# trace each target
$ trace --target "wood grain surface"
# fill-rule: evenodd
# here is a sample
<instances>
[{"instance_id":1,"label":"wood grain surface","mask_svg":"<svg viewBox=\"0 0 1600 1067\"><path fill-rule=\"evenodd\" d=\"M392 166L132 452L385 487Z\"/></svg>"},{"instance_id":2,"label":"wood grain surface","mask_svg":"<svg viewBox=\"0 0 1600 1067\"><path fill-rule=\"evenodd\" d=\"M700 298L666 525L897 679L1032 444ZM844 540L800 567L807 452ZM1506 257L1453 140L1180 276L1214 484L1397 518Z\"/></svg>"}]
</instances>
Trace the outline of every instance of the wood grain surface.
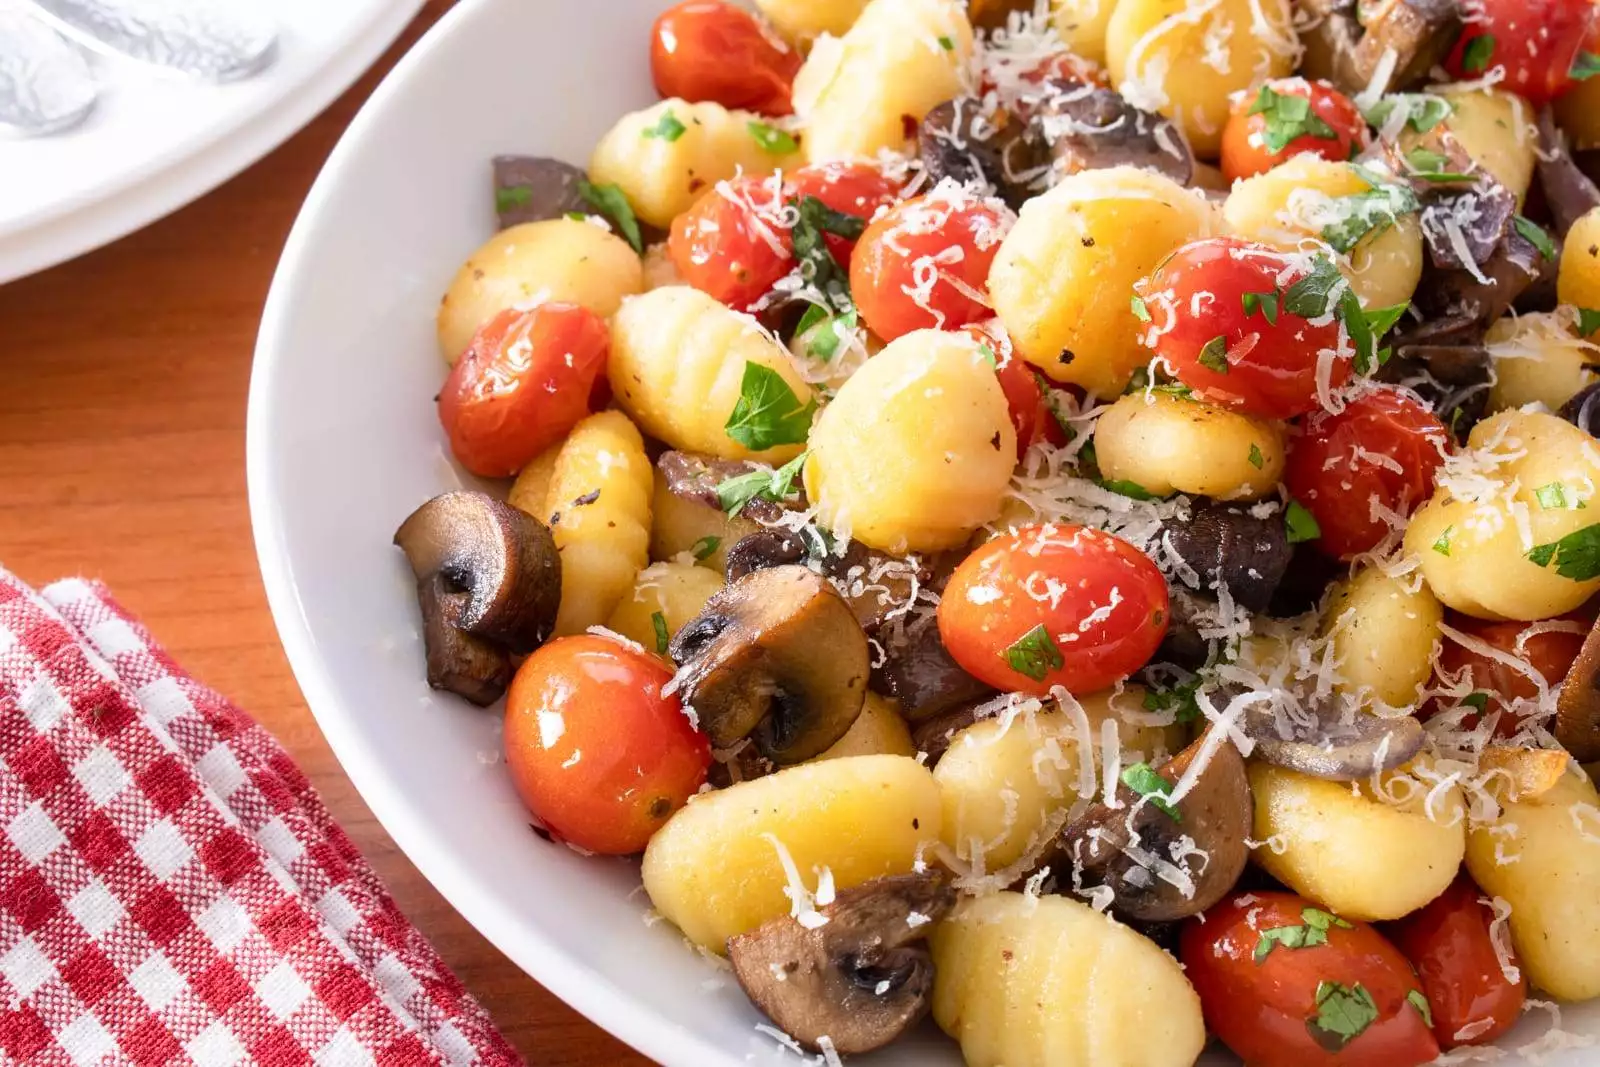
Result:
<instances>
[{"instance_id":1,"label":"wood grain surface","mask_svg":"<svg viewBox=\"0 0 1600 1067\"><path fill-rule=\"evenodd\" d=\"M72 574L102 579L188 670L254 715L288 748L409 915L482 1002L529 1063L543 1067L625 1067L650 1063L589 1023L517 969L459 916L401 854L355 793L308 711L277 640L258 570L247 512L244 456L246 396L258 320L278 256L300 204L336 140L382 75L450 3L434 0L378 65L330 109L272 155L208 196L112 246L36 276L0 286L0 563L36 586Z\"/></svg>"}]
</instances>

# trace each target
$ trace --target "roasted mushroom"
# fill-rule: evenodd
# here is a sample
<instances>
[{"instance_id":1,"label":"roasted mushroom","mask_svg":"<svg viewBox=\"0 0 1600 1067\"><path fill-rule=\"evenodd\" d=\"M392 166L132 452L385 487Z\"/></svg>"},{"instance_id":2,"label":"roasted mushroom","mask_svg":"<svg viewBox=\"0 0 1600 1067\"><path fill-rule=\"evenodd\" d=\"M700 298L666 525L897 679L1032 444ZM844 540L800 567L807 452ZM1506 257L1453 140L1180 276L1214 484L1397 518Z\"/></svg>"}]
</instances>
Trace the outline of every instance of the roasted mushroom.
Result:
<instances>
[{"instance_id":1,"label":"roasted mushroom","mask_svg":"<svg viewBox=\"0 0 1600 1067\"><path fill-rule=\"evenodd\" d=\"M1155 792L1142 795L1124 783L1117 788L1116 807L1096 803L1062 832L1052 870L1074 872L1083 886L1105 885L1113 891L1112 911L1125 918L1143 921L1168 921L1201 913L1232 889L1246 865L1253 822L1251 793L1242 757L1227 736L1208 732L1154 771L1171 789L1199 758L1205 760L1191 787L1173 804Z\"/></svg>"},{"instance_id":2,"label":"roasted mushroom","mask_svg":"<svg viewBox=\"0 0 1600 1067\"><path fill-rule=\"evenodd\" d=\"M1586 637L1557 695L1557 715L1553 732L1558 742L1579 762L1586 763L1600 760L1600 624L1596 624ZM1600 390L1600 384L1588 388Z\"/></svg>"},{"instance_id":3,"label":"roasted mushroom","mask_svg":"<svg viewBox=\"0 0 1600 1067\"><path fill-rule=\"evenodd\" d=\"M986 110L978 96L961 96L935 107L922 120L918 129L919 154L927 177L933 183L948 177L964 185L989 186L1014 209L1043 188L1049 171L1049 157L1036 131L1000 107Z\"/></svg>"},{"instance_id":4,"label":"roasted mushroom","mask_svg":"<svg viewBox=\"0 0 1600 1067\"><path fill-rule=\"evenodd\" d=\"M1600 383L1593 383L1585 387L1565 402L1559 410L1560 417L1586 431L1592 436L1600 436Z\"/></svg>"},{"instance_id":5,"label":"roasted mushroom","mask_svg":"<svg viewBox=\"0 0 1600 1067\"><path fill-rule=\"evenodd\" d=\"M580 191L587 176L581 168L552 158L517 156L497 156L493 161L495 201L501 229L524 223L560 218L572 212L588 213L592 210Z\"/></svg>"},{"instance_id":6,"label":"roasted mushroom","mask_svg":"<svg viewBox=\"0 0 1600 1067\"><path fill-rule=\"evenodd\" d=\"M935 976L931 955L922 942L933 924L951 911L957 896L940 875L931 872L879 878L839 892L835 901L820 909L821 925L785 916L728 939L728 956L737 980L752 1002L784 1031L810 1050L822 1049L824 1039L839 1056L864 1053L884 1046L927 1014Z\"/></svg>"},{"instance_id":7,"label":"roasted mushroom","mask_svg":"<svg viewBox=\"0 0 1600 1067\"><path fill-rule=\"evenodd\" d=\"M1305 51L1300 70L1306 78L1327 79L1352 96L1366 90L1385 66L1390 72L1380 85L1383 93L1398 90L1424 79L1434 66L1444 61L1463 28L1463 10L1458 0L1331 0L1309 0L1302 6L1321 19L1301 33Z\"/></svg>"},{"instance_id":8,"label":"roasted mushroom","mask_svg":"<svg viewBox=\"0 0 1600 1067\"><path fill-rule=\"evenodd\" d=\"M1213 590L1220 584L1225 586L1234 600L1253 612L1265 611L1286 571L1293 553L1281 515L1258 518L1243 508L1198 500L1185 517L1168 520L1163 526L1163 536L1171 551L1199 577L1198 592Z\"/></svg>"},{"instance_id":9,"label":"roasted mushroom","mask_svg":"<svg viewBox=\"0 0 1600 1067\"><path fill-rule=\"evenodd\" d=\"M1564 237L1576 221L1600 204L1600 190L1574 161L1555 123L1552 109L1547 106L1540 111L1538 120L1539 150L1536 155L1539 182L1559 236Z\"/></svg>"},{"instance_id":10,"label":"roasted mushroom","mask_svg":"<svg viewBox=\"0 0 1600 1067\"><path fill-rule=\"evenodd\" d=\"M984 700L966 704L914 723L911 730L912 742L917 752L926 756L925 765L930 767L936 764L949 747L956 734L979 721L982 717L978 710L990 701Z\"/></svg>"},{"instance_id":11,"label":"roasted mushroom","mask_svg":"<svg viewBox=\"0 0 1600 1067\"><path fill-rule=\"evenodd\" d=\"M995 695L996 690L967 673L949 654L934 624L910 627L900 640L887 644L882 664L874 668L871 681L874 690L896 700L903 715L913 723L936 717L961 705L979 702Z\"/></svg>"},{"instance_id":12,"label":"roasted mushroom","mask_svg":"<svg viewBox=\"0 0 1600 1067\"><path fill-rule=\"evenodd\" d=\"M1194 175L1194 157L1180 128L1163 116L1137 108L1112 89L1066 80L1052 80L1046 84L1052 90L1038 109L1033 120L1052 156L1056 178L1085 170L1127 165L1156 170L1187 186Z\"/></svg>"},{"instance_id":13,"label":"roasted mushroom","mask_svg":"<svg viewBox=\"0 0 1600 1067\"><path fill-rule=\"evenodd\" d=\"M455 692L478 704L489 704L503 692L510 671L505 652L526 653L540 646L551 632L561 597L561 566L550 529L531 516L480 492L456 491L433 498L403 521L393 541L405 553L416 579L423 614L429 685Z\"/></svg>"},{"instance_id":14,"label":"roasted mushroom","mask_svg":"<svg viewBox=\"0 0 1600 1067\"><path fill-rule=\"evenodd\" d=\"M1251 755L1265 762L1319 778L1337 781L1352 781L1397 768L1412 759L1421 749L1426 737L1419 721L1410 716L1383 717L1357 711L1348 723L1331 707L1314 709L1310 722L1265 708L1251 708L1241 720L1240 730L1256 742Z\"/></svg>"},{"instance_id":15,"label":"roasted mushroom","mask_svg":"<svg viewBox=\"0 0 1600 1067\"><path fill-rule=\"evenodd\" d=\"M665 451L657 460L656 464L666 481L667 487L674 495L719 510L724 510L717 488L729 480L764 469L751 462L720 459L676 451ZM771 521L780 517L786 505L757 495L744 504L741 513L757 521ZM799 499L788 502L802 509L805 505L804 494L797 481L794 487Z\"/></svg>"},{"instance_id":16,"label":"roasted mushroom","mask_svg":"<svg viewBox=\"0 0 1600 1067\"><path fill-rule=\"evenodd\" d=\"M848 606L824 578L803 567L791 565L751 572L713 596L699 615L683 627L669 645L669 654L679 665L680 695L684 704L694 709L700 727L715 748L728 748L749 737L761 754L779 766L803 761L827 749L847 731L859 714L866 695L869 667L867 638Z\"/></svg>"},{"instance_id":17,"label":"roasted mushroom","mask_svg":"<svg viewBox=\"0 0 1600 1067\"><path fill-rule=\"evenodd\" d=\"M1483 328L1477 325L1475 315L1459 320L1436 320L1412 331L1404 331L1396 341L1396 354L1377 371L1376 380L1406 387L1414 392L1440 416L1460 440L1464 441L1468 432L1485 414L1491 385L1491 358L1487 349L1476 338L1482 338ZM1443 338L1442 343L1428 343L1423 339L1432 336Z\"/></svg>"}]
</instances>

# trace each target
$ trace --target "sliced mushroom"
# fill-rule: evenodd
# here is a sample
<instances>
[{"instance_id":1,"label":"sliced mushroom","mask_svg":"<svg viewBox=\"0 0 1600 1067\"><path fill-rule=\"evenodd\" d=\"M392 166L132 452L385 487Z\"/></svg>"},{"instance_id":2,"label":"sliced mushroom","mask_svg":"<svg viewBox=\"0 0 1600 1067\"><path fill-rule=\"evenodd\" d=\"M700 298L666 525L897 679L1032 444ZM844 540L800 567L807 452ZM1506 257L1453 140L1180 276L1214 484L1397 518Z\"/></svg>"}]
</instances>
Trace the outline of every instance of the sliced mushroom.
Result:
<instances>
[{"instance_id":1,"label":"sliced mushroom","mask_svg":"<svg viewBox=\"0 0 1600 1067\"><path fill-rule=\"evenodd\" d=\"M1411 716L1381 717L1360 711L1346 724L1331 707L1308 724L1263 708L1248 710L1240 724L1242 731L1256 742L1251 755L1273 765L1332 781L1352 781L1397 768L1412 759L1421 749L1426 737L1420 722Z\"/></svg>"},{"instance_id":2,"label":"sliced mushroom","mask_svg":"<svg viewBox=\"0 0 1600 1067\"><path fill-rule=\"evenodd\" d=\"M979 702L995 695L996 691L967 672L950 656L934 624L910 628L902 639L886 646L883 662L873 670L871 682L873 690L896 699L903 715L914 723L933 718L962 705Z\"/></svg>"},{"instance_id":3,"label":"sliced mushroom","mask_svg":"<svg viewBox=\"0 0 1600 1067\"><path fill-rule=\"evenodd\" d=\"M728 480L765 469L751 462L727 460L675 451L665 451L657 460L657 467L665 478L668 488L674 495L723 511L717 488ZM756 521L773 521L779 518L787 506L805 507L804 492L796 479L795 491L799 498L781 503L762 497L753 497L744 506L741 513Z\"/></svg>"},{"instance_id":4,"label":"sliced mushroom","mask_svg":"<svg viewBox=\"0 0 1600 1067\"><path fill-rule=\"evenodd\" d=\"M1242 508L1198 500L1185 517L1168 520L1163 526L1163 534L1172 552L1199 576L1199 592L1213 591L1218 584L1225 585L1234 600L1253 612L1265 611L1294 554L1280 515L1257 518Z\"/></svg>"},{"instance_id":5,"label":"sliced mushroom","mask_svg":"<svg viewBox=\"0 0 1600 1067\"><path fill-rule=\"evenodd\" d=\"M1600 623L1596 623L1586 637L1557 695L1557 716L1553 731L1556 739L1581 764L1600 760ZM1590 390L1600 389L1598 385L1589 387Z\"/></svg>"},{"instance_id":6,"label":"sliced mushroom","mask_svg":"<svg viewBox=\"0 0 1600 1067\"><path fill-rule=\"evenodd\" d=\"M1578 219L1600 205L1600 189L1576 163L1569 152L1564 139L1556 126L1552 109L1547 105L1540 111L1538 119L1539 149L1536 155L1539 181L1559 236L1563 238Z\"/></svg>"},{"instance_id":7,"label":"sliced mushroom","mask_svg":"<svg viewBox=\"0 0 1600 1067\"><path fill-rule=\"evenodd\" d=\"M991 188L1014 209L1044 187L1050 159L1036 131L1002 108L986 109L978 96L960 96L935 107L922 120L918 129L919 155L931 183L949 177L966 186L975 185Z\"/></svg>"},{"instance_id":8,"label":"sliced mushroom","mask_svg":"<svg viewBox=\"0 0 1600 1067\"><path fill-rule=\"evenodd\" d=\"M1586 386L1563 404L1558 413L1565 420L1588 432L1592 436L1600 437L1600 382Z\"/></svg>"},{"instance_id":9,"label":"sliced mushroom","mask_svg":"<svg viewBox=\"0 0 1600 1067\"><path fill-rule=\"evenodd\" d=\"M553 158L518 156L497 156L493 161L495 201L501 229L524 223L560 218L572 212L591 213L592 209L579 190L588 175L580 168Z\"/></svg>"},{"instance_id":10,"label":"sliced mushroom","mask_svg":"<svg viewBox=\"0 0 1600 1067\"><path fill-rule=\"evenodd\" d=\"M821 925L784 916L728 940L728 956L738 982L754 1004L795 1040L815 1052L825 1039L840 1056L864 1053L884 1046L922 1018L929 1008L934 976L932 956L923 942L930 928L954 907L956 895L940 874L930 872L879 878L839 892L834 902L820 909Z\"/></svg>"},{"instance_id":11,"label":"sliced mushroom","mask_svg":"<svg viewBox=\"0 0 1600 1067\"><path fill-rule=\"evenodd\" d=\"M752 572L718 592L670 643L669 654L680 666L680 697L696 713L700 727L715 748L727 748L748 736L761 754L780 766L803 761L827 749L851 727L864 704L869 670L867 639L847 604L822 577L805 568L791 565Z\"/></svg>"},{"instance_id":12,"label":"sliced mushroom","mask_svg":"<svg viewBox=\"0 0 1600 1067\"><path fill-rule=\"evenodd\" d=\"M1089 84L1057 79L1046 84L1053 90L1038 108L1033 121L1049 148L1057 178L1085 170L1127 165L1157 170L1186 186L1194 176L1195 160L1181 129L1166 117L1135 107L1116 91Z\"/></svg>"},{"instance_id":13,"label":"sliced mushroom","mask_svg":"<svg viewBox=\"0 0 1600 1067\"><path fill-rule=\"evenodd\" d=\"M1433 67L1444 60L1461 32L1464 16L1458 0L1312 0L1304 5L1323 18L1301 34L1306 50L1300 69L1305 77L1331 80L1344 92L1354 95L1366 89L1377 78L1381 64L1393 63L1381 89L1384 93L1404 88L1425 78Z\"/></svg>"},{"instance_id":14,"label":"sliced mushroom","mask_svg":"<svg viewBox=\"0 0 1600 1067\"><path fill-rule=\"evenodd\" d=\"M517 654L532 651L549 638L561 596L561 566L550 529L531 516L480 492L457 491L433 498L408 517L395 533L394 543L405 553L417 581L428 656L430 685L456 692L477 703L491 703L505 686L503 657L495 657L483 643ZM480 640L460 640L458 633Z\"/></svg>"},{"instance_id":15,"label":"sliced mushroom","mask_svg":"<svg viewBox=\"0 0 1600 1067\"><path fill-rule=\"evenodd\" d=\"M1214 748L1190 789L1173 805L1144 798L1124 783L1118 787L1116 808L1101 803L1092 806L1063 831L1057 845L1061 854L1052 869L1077 873L1083 885L1107 885L1114 895L1111 907L1119 916L1140 921L1168 921L1201 913L1231 890L1246 866L1253 823L1252 798L1244 763L1236 747L1226 737L1214 738L1209 733L1161 765L1155 772L1174 786L1207 747Z\"/></svg>"}]
</instances>

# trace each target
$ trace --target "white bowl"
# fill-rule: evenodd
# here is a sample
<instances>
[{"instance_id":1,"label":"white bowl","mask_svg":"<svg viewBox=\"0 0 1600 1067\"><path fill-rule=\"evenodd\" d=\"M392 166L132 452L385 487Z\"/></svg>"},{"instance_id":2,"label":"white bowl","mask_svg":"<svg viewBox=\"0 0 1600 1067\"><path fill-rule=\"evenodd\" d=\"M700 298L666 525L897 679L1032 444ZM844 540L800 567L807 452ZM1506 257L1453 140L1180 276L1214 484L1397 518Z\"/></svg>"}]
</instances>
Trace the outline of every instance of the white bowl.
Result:
<instances>
[{"instance_id":1,"label":"white bowl","mask_svg":"<svg viewBox=\"0 0 1600 1067\"><path fill-rule=\"evenodd\" d=\"M382 84L333 153L288 241L265 313L250 397L248 461L252 518L269 599L288 657L318 722L357 788L395 841L456 908L517 964L600 1025L648 1055L675 1067L731 1067L785 1056L753 1027L761 1021L728 975L694 953L664 922L648 928L635 864L583 857L535 836L498 758L500 717L426 688L412 581L390 538L398 523L422 501L460 484L431 403L445 372L433 335L436 303L461 261L493 231L488 159L501 152L548 153L582 165L595 141L617 117L654 99L647 71L647 31L664 0L617 0L580 4L540 0L467 0L447 15ZM960 1064L958 1052L928 1025L919 1035L862 1061L878 1066ZM1569 1013L1581 1028L1600 1034L1600 1012ZM1233 1057L1212 1053L1205 1063L1229 1064ZM1579 1064L1583 1052L1552 1062Z\"/></svg>"}]
</instances>

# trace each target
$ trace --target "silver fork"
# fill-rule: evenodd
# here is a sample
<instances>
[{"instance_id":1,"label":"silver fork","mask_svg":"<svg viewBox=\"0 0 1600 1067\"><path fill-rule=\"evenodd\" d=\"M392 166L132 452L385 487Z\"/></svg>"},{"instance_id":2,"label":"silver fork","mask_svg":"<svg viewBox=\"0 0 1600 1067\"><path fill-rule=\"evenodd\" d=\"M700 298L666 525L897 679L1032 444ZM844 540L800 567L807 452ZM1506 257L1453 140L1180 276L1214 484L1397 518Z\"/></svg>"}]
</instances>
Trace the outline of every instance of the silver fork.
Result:
<instances>
[{"instance_id":1,"label":"silver fork","mask_svg":"<svg viewBox=\"0 0 1600 1067\"><path fill-rule=\"evenodd\" d=\"M65 36L92 52L130 59L159 68L213 82L232 81L252 75L272 62L276 38L275 25L259 0L24 0L43 20Z\"/></svg>"},{"instance_id":2,"label":"silver fork","mask_svg":"<svg viewBox=\"0 0 1600 1067\"><path fill-rule=\"evenodd\" d=\"M98 94L95 79L83 55L48 27L8 0L0 0L0 132L23 136L39 136L73 128L92 111Z\"/></svg>"}]
</instances>

